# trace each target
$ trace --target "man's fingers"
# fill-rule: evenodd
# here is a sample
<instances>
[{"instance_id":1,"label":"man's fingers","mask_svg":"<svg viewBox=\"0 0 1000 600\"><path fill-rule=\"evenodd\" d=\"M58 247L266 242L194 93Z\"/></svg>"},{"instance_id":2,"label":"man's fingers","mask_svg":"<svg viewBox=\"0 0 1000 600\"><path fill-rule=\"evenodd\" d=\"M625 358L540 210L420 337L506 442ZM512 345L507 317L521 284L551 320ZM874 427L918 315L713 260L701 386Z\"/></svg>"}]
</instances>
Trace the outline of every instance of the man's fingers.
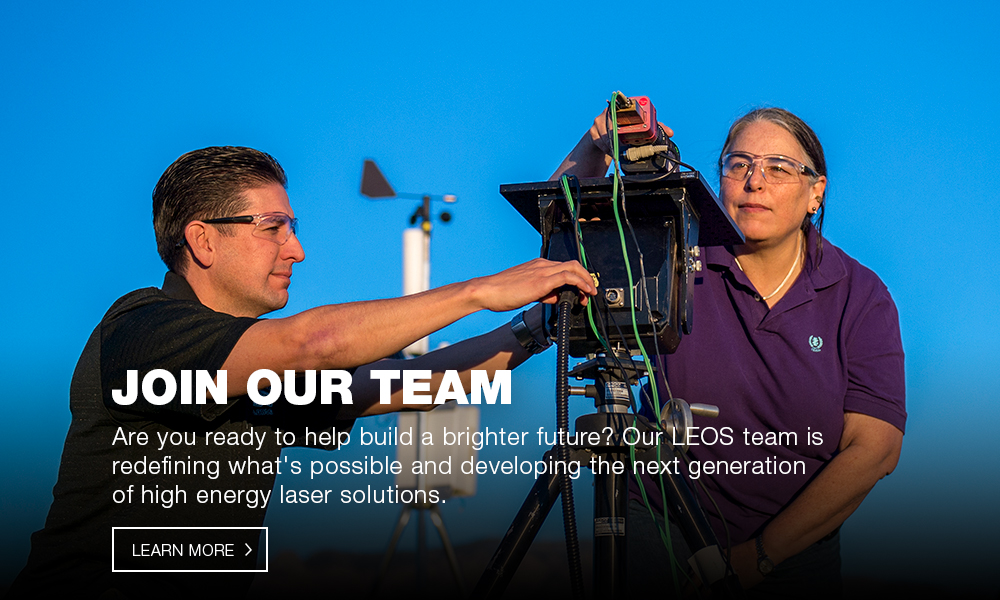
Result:
<instances>
[{"instance_id":1,"label":"man's fingers","mask_svg":"<svg viewBox=\"0 0 1000 600\"><path fill-rule=\"evenodd\" d=\"M557 304L559 299L558 294L551 294L539 300L540 303L544 304L548 304L552 305ZM589 300L589 296L585 294L580 294L580 300L581 306L587 306Z\"/></svg>"},{"instance_id":2,"label":"man's fingers","mask_svg":"<svg viewBox=\"0 0 1000 600\"><path fill-rule=\"evenodd\" d=\"M586 306L591 295L596 295L597 289L589 272L577 261L569 261L561 263L553 263L560 269L549 278L546 287L551 286L553 293L541 300L545 303L553 304L557 302L559 296L554 291L567 285L577 288L581 305Z\"/></svg>"},{"instance_id":3,"label":"man's fingers","mask_svg":"<svg viewBox=\"0 0 1000 600\"><path fill-rule=\"evenodd\" d=\"M595 295L597 290L593 283L593 279L589 272L578 262L574 261L569 261L562 263L556 263L558 270L550 280L554 286L553 289L565 285L570 285L576 287L581 292L586 295Z\"/></svg>"},{"instance_id":4,"label":"man's fingers","mask_svg":"<svg viewBox=\"0 0 1000 600\"><path fill-rule=\"evenodd\" d=\"M514 303L539 301L548 304L553 304L557 301L558 289L568 286L575 288L580 292L581 304L586 305L588 297L597 293L591 274L577 261L559 262L538 258L489 278L491 286L502 296ZM496 309L508 303L502 301L491 308Z\"/></svg>"}]
</instances>

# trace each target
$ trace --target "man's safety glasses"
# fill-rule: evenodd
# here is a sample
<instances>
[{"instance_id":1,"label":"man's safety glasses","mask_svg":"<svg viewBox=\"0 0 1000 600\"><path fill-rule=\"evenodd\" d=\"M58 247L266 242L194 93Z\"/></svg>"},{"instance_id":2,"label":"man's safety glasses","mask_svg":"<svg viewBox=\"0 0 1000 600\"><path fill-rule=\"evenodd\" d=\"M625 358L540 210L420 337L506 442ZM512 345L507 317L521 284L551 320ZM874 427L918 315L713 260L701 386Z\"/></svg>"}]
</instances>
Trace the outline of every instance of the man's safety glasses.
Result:
<instances>
[{"instance_id":1,"label":"man's safety glasses","mask_svg":"<svg viewBox=\"0 0 1000 600\"><path fill-rule=\"evenodd\" d=\"M297 234L298 220L282 212L270 212L258 214L210 219L202 220L206 224L251 224L255 225L252 235L269 241L279 245L285 244L293 233Z\"/></svg>"}]
</instances>

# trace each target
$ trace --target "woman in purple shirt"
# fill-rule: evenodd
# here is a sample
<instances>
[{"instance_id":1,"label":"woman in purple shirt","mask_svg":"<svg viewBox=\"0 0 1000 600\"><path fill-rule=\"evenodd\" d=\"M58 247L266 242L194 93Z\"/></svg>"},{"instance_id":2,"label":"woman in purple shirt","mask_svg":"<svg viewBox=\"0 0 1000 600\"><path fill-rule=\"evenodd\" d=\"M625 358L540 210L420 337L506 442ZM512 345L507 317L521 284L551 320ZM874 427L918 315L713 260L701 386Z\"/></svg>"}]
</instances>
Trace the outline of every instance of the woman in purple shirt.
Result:
<instances>
[{"instance_id":1,"label":"woman in purple shirt","mask_svg":"<svg viewBox=\"0 0 1000 600\"><path fill-rule=\"evenodd\" d=\"M660 357L674 396L720 406L720 418L695 425L732 429L732 443L691 446L690 460L716 468L717 474L701 476L718 509L699 488L701 502L722 544L730 539L733 568L751 597L782 595L803 597L840 596L839 528L879 480L893 470L899 457L906 415L902 349L896 308L880 278L820 236L827 181L823 150L815 133L803 120L780 108L754 110L733 123L720 155L720 200L746 237L744 246L704 248L704 270L694 282L694 329L673 354ZM646 509L634 503L630 511L630 563L648 565L639 579L672 589L664 580L666 552ZM568 173L584 177L602 177L611 163L605 117L602 113L552 177ZM752 467L769 463L804 464L795 473L753 472ZM675 550L686 551L677 529L672 527ZM630 587L641 588L636 576L630 569Z\"/></svg>"}]
</instances>

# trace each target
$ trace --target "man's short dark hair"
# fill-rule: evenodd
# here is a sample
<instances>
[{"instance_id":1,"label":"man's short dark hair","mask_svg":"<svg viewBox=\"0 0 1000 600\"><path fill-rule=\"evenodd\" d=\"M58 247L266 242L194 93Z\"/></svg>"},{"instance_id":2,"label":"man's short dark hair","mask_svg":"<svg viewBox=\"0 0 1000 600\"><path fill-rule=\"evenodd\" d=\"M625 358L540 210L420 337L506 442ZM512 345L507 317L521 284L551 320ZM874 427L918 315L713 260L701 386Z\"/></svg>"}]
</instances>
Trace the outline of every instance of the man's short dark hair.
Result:
<instances>
[{"instance_id":1,"label":"man's short dark hair","mask_svg":"<svg viewBox=\"0 0 1000 600\"><path fill-rule=\"evenodd\" d=\"M236 216L247 208L248 203L243 194L247 190L274 183L287 187L286 176L280 164L267 153L244 147L216 146L188 152L176 160L162 175L153 191L153 223L159 255L169 269L181 273L185 267L184 230L187 224L194 220ZM231 235L230 227L223 225L218 228L224 235Z\"/></svg>"}]
</instances>

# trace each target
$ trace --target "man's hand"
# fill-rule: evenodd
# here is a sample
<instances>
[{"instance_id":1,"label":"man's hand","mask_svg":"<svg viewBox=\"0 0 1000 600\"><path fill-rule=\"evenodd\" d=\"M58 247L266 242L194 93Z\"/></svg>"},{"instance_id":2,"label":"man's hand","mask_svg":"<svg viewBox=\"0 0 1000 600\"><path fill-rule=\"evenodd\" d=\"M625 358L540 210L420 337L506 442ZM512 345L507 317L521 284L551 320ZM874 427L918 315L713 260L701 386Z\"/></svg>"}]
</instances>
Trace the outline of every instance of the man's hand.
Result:
<instances>
[{"instance_id":1,"label":"man's hand","mask_svg":"<svg viewBox=\"0 0 1000 600\"><path fill-rule=\"evenodd\" d=\"M244 393L246 380L255 369L267 368L276 372L349 368L371 363L396 352L417 340L479 310L508 311L539 301L554 303L561 287L570 286L580 290L582 304L597 291L590 274L576 261L558 262L536 259L494 275L453 284L400 298L322 306L280 319L263 320L250 327L235 346L223 366L232 382L228 389L231 397ZM510 344L497 363L510 363L511 352L518 352L518 362L526 357L506 325L482 353L482 362L497 354L495 343Z\"/></svg>"},{"instance_id":2,"label":"man's hand","mask_svg":"<svg viewBox=\"0 0 1000 600\"><path fill-rule=\"evenodd\" d=\"M559 289L565 286L577 287L581 294L581 304L586 305L589 296L595 295L597 291L590 274L578 261L556 262L538 258L493 275L472 280L474 298L482 308L497 312L501 312L516 309L536 301L552 304L556 302Z\"/></svg>"}]
</instances>

